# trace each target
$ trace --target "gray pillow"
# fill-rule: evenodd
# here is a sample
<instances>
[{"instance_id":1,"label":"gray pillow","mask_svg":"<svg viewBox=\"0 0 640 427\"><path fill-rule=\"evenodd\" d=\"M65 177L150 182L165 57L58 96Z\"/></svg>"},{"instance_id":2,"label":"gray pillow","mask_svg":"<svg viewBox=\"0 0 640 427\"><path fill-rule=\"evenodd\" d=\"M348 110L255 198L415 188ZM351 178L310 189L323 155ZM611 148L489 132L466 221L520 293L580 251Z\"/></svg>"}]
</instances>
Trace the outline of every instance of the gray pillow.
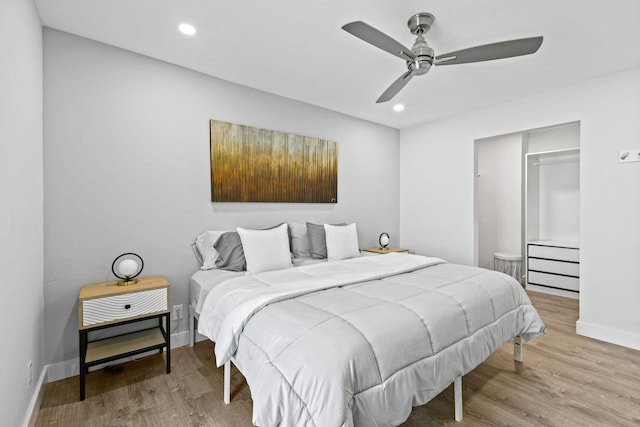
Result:
<instances>
[{"instance_id":1,"label":"gray pillow","mask_svg":"<svg viewBox=\"0 0 640 427\"><path fill-rule=\"evenodd\" d=\"M289 232L289 238L290 248L292 253L294 257L310 257L309 240L307 234L307 228L305 224L293 222L288 222Z\"/></svg>"},{"instance_id":2,"label":"gray pillow","mask_svg":"<svg viewBox=\"0 0 640 427\"><path fill-rule=\"evenodd\" d=\"M326 259L327 257L326 237L325 233L324 224L320 224L322 225L306 222L307 229L307 233L309 242L309 249L311 258L318 259ZM331 225L343 226L348 225L345 223L338 224L333 224Z\"/></svg>"},{"instance_id":3,"label":"gray pillow","mask_svg":"<svg viewBox=\"0 0 640 427\"><path fill-rule=\"evenodd\" d=\"M218 256L215 263L218 268L231 271L246 271L246 261L240 237L237 232L226 232L220 236L214 244L214 247L218 253Z\"/></svg>"}]
</instances>

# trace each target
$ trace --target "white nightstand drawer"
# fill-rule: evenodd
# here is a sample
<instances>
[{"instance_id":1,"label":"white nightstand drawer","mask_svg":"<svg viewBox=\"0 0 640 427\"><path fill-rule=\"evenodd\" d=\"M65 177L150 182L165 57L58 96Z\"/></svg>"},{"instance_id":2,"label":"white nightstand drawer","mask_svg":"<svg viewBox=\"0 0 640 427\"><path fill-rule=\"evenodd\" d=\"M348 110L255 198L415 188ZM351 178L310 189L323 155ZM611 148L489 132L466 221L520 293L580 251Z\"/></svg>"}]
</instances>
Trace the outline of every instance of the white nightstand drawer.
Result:
<instances>
[{"instance_id":1,"label":"white nightstand drawer","mask_svg":"<svg viewBox=\"0 0 640 427\"><path fill-rule=\"evenodd\" d=\"M579 291L579 279L577 278L544 273L535 272L529 271L527 279L528 283L536 285L550 286L557 288L575 291Z\"/></svg>"},{"instance_id":2,"label":"white nightstand drawer","mask_svg":"<svg viewBox=\"0 0 640 427\"><path fill-rule=\"evenodd\" d=\"M572 276L579 277L579 264L570 262L556 261L552 260L542 259L529 258L528 263L529 261L528 268L530 270L535 270L540 272L544 272L553 273Z\"/></svg>"},{"instance_id":3,"label":"white nightstand drawer","mask_svg":"<svg viewBox=\"0 0 640 427\"><path fill-rule=\"evenodd\" d=\"M112 296L90 299L82 301L82 325L85 326L131 318L139 316L168 310L168 288L150 290Z\"/></svg>"},{"instance_id":4,"label":"white nightstand drawer","mask_svg":"<svg viewBox=\"0 0 640 427\"><path fill-rule=\"evenodd\" d=\"M546 246L528 245L528 256L531 257L552 259L559 260L579 262L579 249L575 248L569 248Z\"/></svg>"}]
</instances>

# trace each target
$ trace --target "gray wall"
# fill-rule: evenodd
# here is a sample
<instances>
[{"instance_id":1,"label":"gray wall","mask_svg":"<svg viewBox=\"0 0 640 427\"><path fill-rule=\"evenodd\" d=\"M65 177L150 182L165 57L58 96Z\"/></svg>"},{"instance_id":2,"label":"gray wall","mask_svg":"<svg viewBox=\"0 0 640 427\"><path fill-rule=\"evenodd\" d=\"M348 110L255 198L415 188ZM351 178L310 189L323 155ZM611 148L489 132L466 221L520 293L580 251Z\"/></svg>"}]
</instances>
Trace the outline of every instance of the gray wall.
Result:
<instances>
[{"instance_id":1,"label":"gray wall","mask_svg":"<svg viewBox=\"0 0 640 427\"><path fill-rule=\"evenodd\" d=\"M172 304L187 304L189 277L198 268L189 243L203 230L245 226L270 226L284 220L353 221L357 223L361 247L374 245L380 232L388 231L397 245L398 231L399 131L309 105L233 84L123 50L46 28L44 34L45 58L45 304L47 364L77 359L77 295L82 284L113 279L110 270L111 262L119 253L131 251L139 253L145 260L144 275L163 274L172 284ZM214 204L210 203L209 164L209 122L211 118L338 141L339 162L338 204ZM186 318L173 324L173 333L185 331L188 327Z\"/></svg>"},{"instance_id":2,"label":"gray wall","mask_svg":"<svg viewBox=\"0 0 640 427\"><path fill-rule=\"evenodd\" d=\"M2 55L0 67L0 269L3 278L0 287L0 299L3 303L2 351L0 353L0 424L8 426L19 426L24 422L38 390L37 385L44 366L43 279L43 184L42 119L42 33L39 18L32 2L23 0L1 0L0 5L0 51ZM33 383L27 387L27 365L30 360L33 365Z\"/></svg>"}]
</instances>

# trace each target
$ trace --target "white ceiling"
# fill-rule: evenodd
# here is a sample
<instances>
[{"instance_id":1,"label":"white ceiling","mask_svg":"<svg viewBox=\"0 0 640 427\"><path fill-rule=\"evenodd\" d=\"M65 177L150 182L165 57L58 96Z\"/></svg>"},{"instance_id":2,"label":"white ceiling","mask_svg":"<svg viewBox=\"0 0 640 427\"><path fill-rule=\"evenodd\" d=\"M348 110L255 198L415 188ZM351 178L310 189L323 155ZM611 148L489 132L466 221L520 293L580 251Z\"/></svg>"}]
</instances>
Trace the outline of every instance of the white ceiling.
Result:
<instances>
[{"instance_id":1,"label":"white ceiling","mask_svg":"<svg viewBox=\"0 0 640 427\"><path fill-rule=\"evenodd\" d=\"M396 128L402 128L566 85L640 65L640 0L422 0L270 0L35 0L44 25L153 57L226 80ZM438 54L492 42L541 35L544 41L539 51L533 55L481 63L432 68L427 75L415 77L391 102L376 105L375 100L406 68L402 60L368 44L340 29L345 23L361 20L384 32L410 48L414 40L406 25L408 18L416 12L431 12L437 18L426 39ZM189 38L177 32L177 24L188 21L198 29L196 36ZM400 114L391 110L396 101L405 104L406 110Z\"/></svg>"}]
</instances>

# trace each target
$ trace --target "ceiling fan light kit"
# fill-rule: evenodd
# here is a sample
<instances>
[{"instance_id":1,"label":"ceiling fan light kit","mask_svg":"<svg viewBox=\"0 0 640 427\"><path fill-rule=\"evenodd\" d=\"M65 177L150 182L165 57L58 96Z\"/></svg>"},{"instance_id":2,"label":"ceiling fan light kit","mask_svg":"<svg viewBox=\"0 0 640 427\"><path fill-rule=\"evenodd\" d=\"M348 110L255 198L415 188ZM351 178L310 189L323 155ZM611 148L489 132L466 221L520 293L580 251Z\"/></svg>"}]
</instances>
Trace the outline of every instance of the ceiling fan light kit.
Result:
<instances>
[{"instance_id":1,"label":"ceiling fan light kit","mask_svg":"<svg viewBox=\"0 0 640 427\"><path fill-rule=\"evenodd\" d=\"M378 103L387 102L403 89L413 76L426 74L433 65L451 65L494 60L531 54L538 50L543 40L542 36L512 40L483 45L435 56L434 50L429 46L424 36L430 29L435 19L434 14L424 12L412 15L407 22L410 32L417 37L412 49L408 49L392 38L371 26L361 21L357 21L344 25L342 29L374 46L405 60L408 71L404 73L386 89L376 102Z\"/></svg>"}]
</instances>

